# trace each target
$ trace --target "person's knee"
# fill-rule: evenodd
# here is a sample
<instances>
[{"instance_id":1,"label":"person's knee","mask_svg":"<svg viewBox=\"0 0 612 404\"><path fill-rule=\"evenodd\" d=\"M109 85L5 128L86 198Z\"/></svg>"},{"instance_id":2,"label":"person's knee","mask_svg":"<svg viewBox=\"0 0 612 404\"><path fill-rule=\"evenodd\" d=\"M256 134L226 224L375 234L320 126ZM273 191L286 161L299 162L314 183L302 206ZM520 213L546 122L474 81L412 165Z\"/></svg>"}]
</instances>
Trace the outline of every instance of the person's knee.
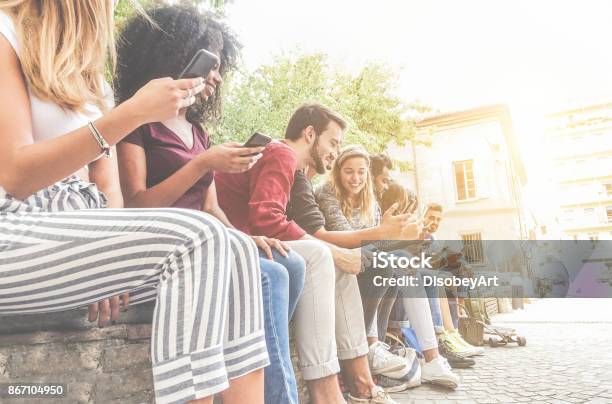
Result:
<instances>
[{"instance_id":1,"label":"person's knee","mask_svg":"<svg viewBox=\"0 0 612 404\"><path fill-rule=\"evenodd\" d=\"M317 275L319 282L335 282L336 275L336 271L331 251L325 244L320 243L315 246L315 252L317 257L317 261L313 264L314 268L310 268L310 271L316 270Z\"/></svg>"},{"instance_id":2,"label":"person's knee","mask_svg":"<svg viewBox=\"0 0 612 404\"><path fill-rule=\"evenodd\" d=\"M328 251L324 253L324 250L329 250L329 248L322 242L318 240L312 239L309 239L305 240L299 240L301 250L306 250L310 252L317 252L325 254L332 254Z\"/></svg>"},{"instance_id":3,"label":"person's knee","mask_svg":"<svg viewBox=\"0 0 612 404\"><path fill-rule=\"evenodd\" d=\"M306 268L306 264L302 256L297 253L293 251L289 251L288 256L283 258L284 261L280 261L286 269L288 274L290 286L293 290L302 290L304 285Z\"/></svg>"},{"instance_id":4,"label":"person's knee","mask_svg":"<svg viewBox=\"0 0 612 404\"><path fill-rule=\"evenodd\" d=\"M321 241L308 239L310 240L300 240L293 244L294 249L303 257L306 263L307 271L319 271L323 270L332 274L334 273L333 257L330 249L323 243Z\"/></svg>"},{"instance_id":5,"label":"person's knee","mask_svg":"<svg viewBox=\"0 0 612 404\"><path fill-rule=\"evenodd\" d=\"M201 245L211 242L216 243L222 248L229 249L230 243L230 236L226 226L213 216L204 212L181 209L172 209L173 219L180 223L184 230L180 232L184 237L186 243L196 242ZM202 235L194 239L192 233Z\"/></svg>"},{"instance_id":6,"label":"person's knee","mask_svg":"<svg viewBox=\"0 0 612 404\"><path fill-rule=\"evenodd\" d=\"M332 269L334 269L333 262L333 258L332 253L329 247L323 243L315 240L310 241L310 247L313 252L313 256L317 257L318 261L325 264L330 264Z\"/></svg>"},{"instance_id":7,"label":"person's knee","mask_svg":"<svg viewBox=\"0 0 612 404\"><path fill-rule=\"evenodd\" d=\"M389 286L384 296L384 297L389 298L391 298L395 299L399 292L400 288L399 286L395 285L391 286Z\"/></svg>"},{"instance_id":8,"label":"person's knee","mask_svg":"<svg viewBox=\"0 0 612 404\"><path fill-rule=\"evenodd\" d=\"M284 257L286 264L285 266L294 273L301 274L302 278L305 271L306 265L304 258L296 252L292 250L290 250L287 255L287 257Z\"/></svg>"},{"instance_id":9,"label":"person's knee","mask_svg":"<svg viewBox=\"0 0 612 404\"><path fill-rule=\"evenodd\" d=\"M258 257L258 248L254 240L246 234L236 230L230 230L231 234L240 244L244 248L246 253L251 257Z\"/></svg>"},{"instance_id":10,"label":"person's knee","mask_svg":"<svg viewBox=\"0 0 612 404\"><path fill-rule=\"evenodd\" d=\"M262 278L266 278L272 289L272 293L279 291L287 294L289 282L289 275L287 271L284 266L276 262L268 260L262 260L260 265L261 269L261 274Z\"/></svg>"}]
</instances>

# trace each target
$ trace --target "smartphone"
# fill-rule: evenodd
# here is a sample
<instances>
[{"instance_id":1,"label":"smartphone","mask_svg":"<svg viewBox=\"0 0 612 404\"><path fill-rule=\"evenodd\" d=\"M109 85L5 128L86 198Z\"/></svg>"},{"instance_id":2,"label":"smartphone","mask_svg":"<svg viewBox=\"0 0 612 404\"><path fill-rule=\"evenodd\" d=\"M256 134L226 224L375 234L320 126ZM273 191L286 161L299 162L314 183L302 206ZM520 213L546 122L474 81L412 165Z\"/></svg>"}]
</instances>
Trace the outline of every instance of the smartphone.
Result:
<instances>
[{"instance_id":1,"label":"smartphone","mask_svg":"<svg viewBox=\"0 0 612 404\"><path fill-rule=\"evenodd\" d=\"M414 197L415 198L411 198L409 203L406 209L406 212L411 214L415 212L418 207L418 198Z\"/></svg>"},{"instance_id":2,"label":"smartphone","mask_svg":"<svg viewBox=\"0 0 612 404\"><path fill-rule=\"evenodd\" d=\"M269 136L258 132L256 132L244 143L243 147L264 147L268 145L272 140L273 139ZM257 155L252 153L253 154L248 154L244 156L248 156Z\"/></svg>"},{"instance_id":3,"label":"smartphone","mask_svg":"<svg viewBox=\"0 0 612 404\"><path fill-rule=\"evenodd\" d=\"M421 228L424 230L428 229L432 222L431 220L427 220L424 216L421 220Z\"/></svg>"},{"instance_id":4,"label":"smartphone","mask_svg":"<svg viewBox=\"0 0 612 404\"><path fill-rule=\"evenodd\" d=\"M213 68L218 65L219 59L216 55L204 49L199 49L179 76L179 79L201 77L205 79Z\"/></svg>"}]
</instances>

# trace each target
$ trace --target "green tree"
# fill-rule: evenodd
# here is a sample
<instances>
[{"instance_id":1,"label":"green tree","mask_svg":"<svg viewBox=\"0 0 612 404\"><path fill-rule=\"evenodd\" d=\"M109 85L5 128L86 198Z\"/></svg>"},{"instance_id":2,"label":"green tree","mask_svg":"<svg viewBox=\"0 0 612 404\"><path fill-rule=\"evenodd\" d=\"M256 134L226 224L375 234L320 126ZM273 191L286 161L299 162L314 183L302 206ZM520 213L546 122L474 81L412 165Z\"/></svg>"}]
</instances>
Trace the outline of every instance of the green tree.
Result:
<instances>
[{"instance_id":1,"label":"green tree","mask_svg":"<svg viewBox=\"0 0 612 404\"><path fill-rule=\"evenodd\" d=\"M172 4L172 2L165 0L120 0L115 9L115 19L118 30L119 28L120 30L124 23L128 19L139 9L143 10L148 8L165 4ZM222 12L225 5L232 2L232 0L182 0L178 3L184 3L207 8L217 12Z\"/></svg>"},{"instance_id":2,"label":"green tree","mask_svg":"<svg viewBox=\"0 0 612 404\"><path fill-rule=\"evenodd\" d=\"M224 90L225 100L222 119L212 131L217 141L244 139L255 131L267 132L274 137L280 138L291 115L298 106L308 101L319 101L338 111L349 121L350 127L345 139L344 144L361 144L372 152L382 151L392 141L402 144L413 136L415 123L406 117L415 107L404 102L395 94L398 73L381 64L369 63L356 74L332 68L325 54L294 54L276 56L271 64L263 66L251 73L240 72L230 79Z\"/></svg>"},{"instance_id":3,"label":"green tree","mask_svg":"<svg viewBox=\"0 0 612 404\"><path fill-rule=\"evenodd\" d=\"M151 8L174 3L168 0L121 0L116 4L114 15L116 34L118 38L126 22L138 12L142 13ZM224 5L233 1L231 0L182 0L177 4L189 4L201 7L205 7L217 13L222 15ZM108 82L112 82L112 75L110 69L107 69L106 78Z\"/></svg>"}]
</instances>

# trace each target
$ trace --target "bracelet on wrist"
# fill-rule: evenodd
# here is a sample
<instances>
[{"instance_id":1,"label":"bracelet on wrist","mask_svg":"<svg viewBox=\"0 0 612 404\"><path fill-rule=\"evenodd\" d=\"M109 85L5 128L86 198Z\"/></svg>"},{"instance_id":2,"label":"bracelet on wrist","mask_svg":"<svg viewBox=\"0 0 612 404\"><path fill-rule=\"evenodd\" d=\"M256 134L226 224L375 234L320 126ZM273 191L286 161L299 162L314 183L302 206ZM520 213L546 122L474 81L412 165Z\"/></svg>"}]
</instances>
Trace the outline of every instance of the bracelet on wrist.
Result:
<instances>
[{"instance_id":1,"label":"bracelet on wrist","mask_svg":"<svg viewBox=\"0 0 612 404\"><path fill-rule=\"evenodd\" d=\"M102 151L102 154L107 158L112 158L112 151L111 147L108 143L102 136L91 120L88 124L88 127L92 135L99 145Z\"/></svg>"}]
</instances>

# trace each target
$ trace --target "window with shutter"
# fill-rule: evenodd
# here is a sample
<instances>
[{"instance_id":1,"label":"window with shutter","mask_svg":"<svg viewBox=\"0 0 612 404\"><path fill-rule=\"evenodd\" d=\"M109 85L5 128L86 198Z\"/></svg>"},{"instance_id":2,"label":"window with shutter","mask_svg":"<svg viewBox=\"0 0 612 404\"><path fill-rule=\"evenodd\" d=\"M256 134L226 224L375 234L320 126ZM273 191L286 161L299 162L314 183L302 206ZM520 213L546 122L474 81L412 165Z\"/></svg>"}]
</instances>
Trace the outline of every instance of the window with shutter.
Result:
<instances>
[{"instance_id":1,"label":"window with shutter","mask_svg":"<svg viewBox=\"0 0 612 404\"><path fill-rule=\"evenodd\" d=\"M453 162L453 167L458 201L471 199L476 197L476 185L475 181L473 160L465 160Z\"/></svg>"}]
</instances>

